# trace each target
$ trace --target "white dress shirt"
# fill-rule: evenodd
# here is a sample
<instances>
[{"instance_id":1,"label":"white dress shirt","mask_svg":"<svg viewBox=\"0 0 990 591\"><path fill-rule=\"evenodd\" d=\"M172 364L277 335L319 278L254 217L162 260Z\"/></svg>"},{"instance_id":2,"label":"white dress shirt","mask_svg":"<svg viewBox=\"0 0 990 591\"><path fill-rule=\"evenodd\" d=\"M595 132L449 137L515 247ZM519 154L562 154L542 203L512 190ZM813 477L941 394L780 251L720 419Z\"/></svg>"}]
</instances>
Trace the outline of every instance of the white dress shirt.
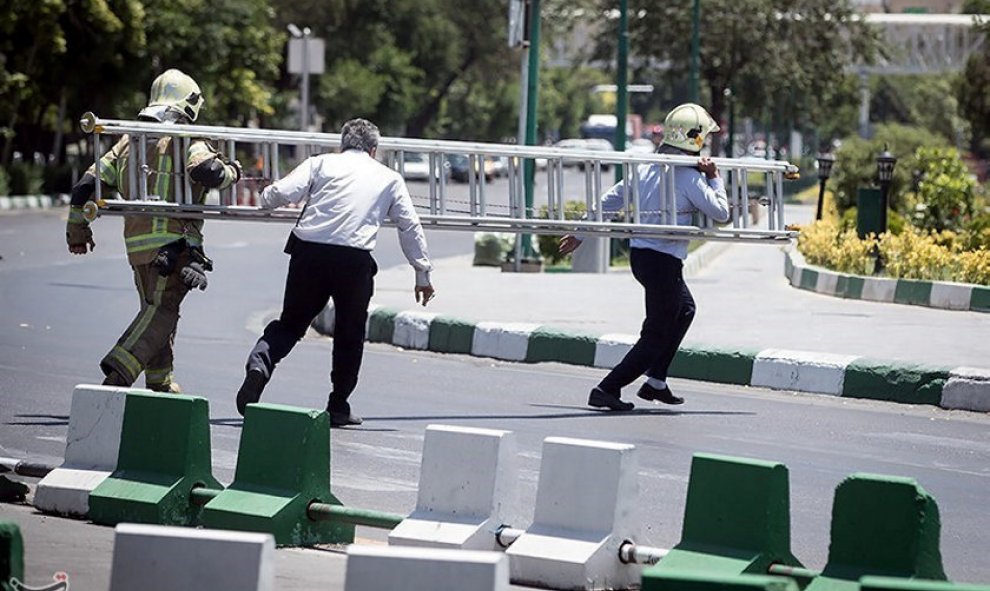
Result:
<instances>
[{"instance_id":1,"label":"white dress shirt","mask_svg":"<svg viewBox=\"0 0 990 591\"><path fill-rule=\"evenodd\" d=\"M263 209L273 209L309 199L294 231L297 238L310 242L345 246L370 251L375 249L378 229L386 219L396 223L402 252L416 272L416 286L430 285L431 264L424 232L404 181L400 175L360 150L353 149L337 154L327 154L310 157L286 176L264 189L260 197L260 204Z\"/></svg>"}]
</instances>

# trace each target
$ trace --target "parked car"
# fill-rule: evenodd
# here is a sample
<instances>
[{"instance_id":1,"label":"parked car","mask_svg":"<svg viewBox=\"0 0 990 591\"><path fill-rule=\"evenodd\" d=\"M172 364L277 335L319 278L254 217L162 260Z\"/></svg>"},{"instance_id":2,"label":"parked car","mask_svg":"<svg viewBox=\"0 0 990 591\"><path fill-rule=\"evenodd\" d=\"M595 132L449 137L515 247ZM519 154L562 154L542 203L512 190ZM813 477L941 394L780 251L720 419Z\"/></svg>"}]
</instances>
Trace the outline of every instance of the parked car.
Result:
<instances>
[{"instance_id":1,"label":"parked car","mask_svg":"<svg viewBox=\"0 0 990 591\"><path fill-rule=\"evenodd\" d=\"M451 180L459 182L469 182L469 166L470 160L467 155L459 154L452 154L447 156L447 160ZM506 164L503 159L489 158L485 158L484 163L484 175L486 181L490 181L495 177L507 174Z\"/></svg>"},{"instance_id":2,"label":"parked car","mask_svg":"<svg viewBox=\"0 0 990 591\"><path fill-rule=\"evenodd\" d=\"M408 152L404 153L403 176L406 180L428 181L430 177L430 160L427 154L415 152ZM450 176L450 168L448 162L443 162L441 167L444 175ZM441 172L440 170L433 170L433 177L439 180Z\"/></svg>"},{"instance_id":3,"label":"parked car","mask_svg":"<svg viewBox=\"0 0 990 591\"><path fill-rule=\"evenodd\" d=\"M566 149L583 150L587 149L586 140L577 138L571 138L558 141L553 147L558 148ZM579 162L576 160L569 160L565 159L563 163L564 168L578 166Z\"/></svg>"},{"instance_id":4,"label":"parked car","mask_svg":"<svg viewBox=\"0 0 990 591\"><path fill-rule=\"evenodd\" d=\"M598 138L590 138L585 140L584 139L585 144L584 149L594 151L613 151L613 144L607 140ZM584 170L584 162L578 162L578 169L582 171ZM602 163L602 171L607 171L610 165Z\"/></svg>"}]
</instances>

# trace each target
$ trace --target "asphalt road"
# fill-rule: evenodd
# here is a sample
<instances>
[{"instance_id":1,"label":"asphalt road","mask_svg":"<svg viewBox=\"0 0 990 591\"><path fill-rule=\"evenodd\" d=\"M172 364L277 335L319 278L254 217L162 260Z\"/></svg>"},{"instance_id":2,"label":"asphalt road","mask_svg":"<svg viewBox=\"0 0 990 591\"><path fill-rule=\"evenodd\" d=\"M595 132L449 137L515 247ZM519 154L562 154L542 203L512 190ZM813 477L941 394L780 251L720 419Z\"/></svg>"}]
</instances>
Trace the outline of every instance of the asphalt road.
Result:
<instances>
[{"instance_id":1,"label":"asphalt road","mask_svg":"<svg viewBox=\"0 0 990 591\"><path fill-rule=\"evenodd\" d=\"M414 507L423 430L431 422L515 430L520 448L519 500L513 525L525 527L531 518L543 439L551 435L632 443L640 447L640 508L644 544L669 547L679 540L691 453L709 452L783 461L791 470L792 541L794 553L809 567L820 568L826 559L832 494L836 485L853 471L912 476L937 498L941 508L943 557L950 579L966 582L990 582L990 426L987 415L675 380L674 384L689 403L676 409L652 408L624 416L595 412L584 405L588 390L602 374L600 370L551 364L526 365L369 345L353 407L366 421L363 427L332 432L332 489L344 503L355 506L407 514ZM0 454L54 463L62 454L73 385L100 382L98 362L136 312L135 295L123 253L119 219L102 219L95 224L97 251L84 257L70 257L62 241L65 210L51 212L0 214L0 437ZM176 344L177 378L188 393L210 398L215 474L224 483L232 480L240 423L233 402L246 356L267 319L277 313L288 259L281 252L287 226L225 222L207 226L207 249L217 263L207 291L187 298ZM281 364L264 400L320 409L325 403L332 340L310 336ZM470 252L471 234L431 232L429 239L433 257L460 255ZM392 229L382 231L376 256L381 268L404 264ZM363 536L381 539L382 533L363 529ZM409 269L409 298L412 303L413 273Z\"/></svg>"}]
</instances>

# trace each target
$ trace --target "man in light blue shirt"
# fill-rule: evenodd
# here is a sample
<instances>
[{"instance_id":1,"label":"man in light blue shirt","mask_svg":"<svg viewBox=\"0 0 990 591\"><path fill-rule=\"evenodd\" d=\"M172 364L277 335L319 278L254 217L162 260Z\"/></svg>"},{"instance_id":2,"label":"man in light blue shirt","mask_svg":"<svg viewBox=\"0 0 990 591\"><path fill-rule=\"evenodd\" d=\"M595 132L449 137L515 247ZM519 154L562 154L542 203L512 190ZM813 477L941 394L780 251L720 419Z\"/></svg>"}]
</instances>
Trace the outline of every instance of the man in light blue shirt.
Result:
<instances>
[{"instance_id":1,"label":"man in light blue shirt","mask_svg":"<svg viewBox=\"0 0 990 591\"><path fill-rule=\"evenodd\" d=\"M646 317L642 326L640 337L623 359L591 392L588 404L594 407L622 411L634 409L633 403L621 401L621 389L645 373L648 379L636 394L640 399L680 405L685 401L671 392L666 382L670 364L694 317L695 303L682 275L683 261L687 255L687 241L656 238L632 238L630 242L630 263L633 276L645 289ZM676 168L674 185L678 225L689 225L694 213L700 212L718 222L728 222L730 214L724 183L710 158L699 158L697 167L680 166ZM662 154L698 155L709 133L720 129L703 107L689 103L674 108L665 119L665 137L657 152ZM660 224L660 164L639 165L639 195L640 221L645 224ZM602 197L602 212L617 212L623 208L625 185L619 182ZM560 252L565 255L576 249L582 241L574 236L564 236L560 243Z\"/></svg>"}]
</instances>

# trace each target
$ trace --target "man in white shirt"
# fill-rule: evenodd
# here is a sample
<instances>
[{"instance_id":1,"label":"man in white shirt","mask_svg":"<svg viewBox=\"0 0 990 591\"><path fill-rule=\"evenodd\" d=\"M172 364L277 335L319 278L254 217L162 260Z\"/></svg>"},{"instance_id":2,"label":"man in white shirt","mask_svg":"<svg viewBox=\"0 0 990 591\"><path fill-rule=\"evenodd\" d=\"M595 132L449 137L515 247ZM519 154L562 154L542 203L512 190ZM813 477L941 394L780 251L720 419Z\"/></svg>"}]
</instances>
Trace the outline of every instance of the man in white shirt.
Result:
<instances>
[{"instance_id":1,"label":"man in white shirt","mask_svg":"<svg viewBox=\"0 0 990 591\"><path fill-rule=\"evenodd\" d=\"M687 241L652 238L635 238L630 240L630 263L633 276L645 289L646 316L638 340L618 365L590 392L588 405L626 412L634 408L633 403L621 401L621 389L645 373L648 379L636 394L640 399L680 405L685 401L671 392L666 382L669 367L694 317L695 303L682 274L683 260L687 255ZM699 158L697 167L676 167L675 192L678 225L689 225L693 213L699 211L718 222L728 222L730 214L725 186L710 158ZM688 103L672 109L665 121L663 141L656 152L681 155L699 155L708 134L720 128L702 107ZM639 191L641 223L660 224L659 164L639 166ZM625 186L620 181L602 197L602 212L616 212L622 208ZM566 254L576 249L582 241L574 236L564 236L560 243L560 252Z\"/></svg>"},{"instance_id":2,"label":"man in white shirt","mask_svg":"<svg viewBox=\"0 0 990 591\"><path fill-rule=\"evenodd\" d=\"M415 272L415 298L425 306L435 295L430 279L431 266L424 233L402 176L375 159L380 134L375 124L360 118L343 124L340 153L310 157L285 177L265 188L260 197L262 209L273 209L306 200L303 210L285 248L291 256L280 318L269 323L248 358L244 381L237 395L237 410L243 415L247 405L258 401L276 366L301 339L317 314L333 299L335 320L331 381L332 388L327 407L332 427L362 424L362 420L352 413L347 399L356 387L363 351L368 304L373 293L377 266L372 255L380 225L387 219L397 224L401 249Z\"/></svg>"}]
</instances>

